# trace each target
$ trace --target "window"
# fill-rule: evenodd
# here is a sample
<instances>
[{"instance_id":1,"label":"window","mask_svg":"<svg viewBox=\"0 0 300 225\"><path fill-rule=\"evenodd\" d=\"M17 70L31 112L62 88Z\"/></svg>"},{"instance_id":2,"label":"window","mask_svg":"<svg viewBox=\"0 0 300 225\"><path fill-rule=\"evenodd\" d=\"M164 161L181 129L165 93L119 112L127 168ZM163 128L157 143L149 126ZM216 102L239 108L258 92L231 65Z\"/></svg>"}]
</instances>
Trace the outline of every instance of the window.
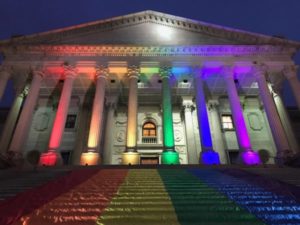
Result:
<instances>
[{"instance_id":1,"label":"window","mask_svg":"<svg viewBox=\"0 0 300 225\"><path fill-rule=\"evenodd\" d=\"M74 115L68 115L66 120L65 127L66 128L70 129L75 128L76 118L78 116Z\"/></svg>"},{"instance_id":2,"label":"window","mask_svg":"<svg viewBox=\"0 0 300 225\"><path fill-rule=\"evenodd\" d=\"M230 115L222 115L222 127L223 129L227 129L231 130L234 129L232 118L232 116Z\"/></svg>"},{"instance_id":3,"label":"window","mask_svg":"<svg viewBox=\"0 0 300 225\"><path fill-rule=\"evenodd\" d=\"M143 126L143 137L156 137L156 125L154 123L150 122L146 122Z\"/></svg>"}]
</instances>

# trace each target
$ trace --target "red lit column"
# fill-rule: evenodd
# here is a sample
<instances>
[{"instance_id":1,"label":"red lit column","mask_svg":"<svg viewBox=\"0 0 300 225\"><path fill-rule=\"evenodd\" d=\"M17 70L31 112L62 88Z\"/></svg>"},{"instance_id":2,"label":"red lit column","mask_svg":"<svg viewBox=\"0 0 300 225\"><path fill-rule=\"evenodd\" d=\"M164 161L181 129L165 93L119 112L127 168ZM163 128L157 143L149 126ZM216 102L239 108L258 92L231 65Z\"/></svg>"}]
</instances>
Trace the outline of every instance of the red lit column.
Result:
<instances>
[{"instance_id":1,"label":"red lit column","mask_svg":"<svg viewBox=\"0 0 300 225\"><path fill-rule=\"evenodd\" d=\"M139 75L139 68L138 68L134 66L128 69L129 83L129 87L128 108L127 129L126 149L122 156L122 163L126 165L128 164L133 165L135 164L139 164L139 155L136 148L137 142L137 121L138 99L138 87L137 83Z\"/></svg>"},{"instance_id":2,"label":"red lit column","mask_svg":"<svg viewBox=\"0 0 300 225\"><path fill-rule=\"evenodd\" d=\"M101 141L101 132L103 120L102 118L103 116L103 109L105 97L105 89L106 81L108 74L108 69L106 68L99 68L96 72L96 89L94 99L91 119L88 139L87 152L82 153L81 158L80 164L83 165L97 165L99 161L99 145Z\"/></svg>"},{"instance_id":3,"label":"red lit column","mask_svg":"<svg viewBox=\"0 0 300 225\"><path fill-rule=\"evenodd\" d=\"M10 73L7 67L3 66L1 66L0 69L0 102L2 98L5 91L5 90L7 83L7 82L10 77Z\"/></svg>"},{"instance_id":4,"label":"red lit column","mask_svg":"<svg viewBox=\"0 0 300 225\"><path fill-rule=\"evenodd\" d=\"M77 74L74 68L70 66L66 66L65 69L64 74L65 78L62 91L60 98L58 107L55 118L54 123L51 134L47 152L42 154L40 160L40 164L43 165L47 165L51 166L56 164L58 155L56 151L60 146L63 134L70 102L72 90L73 82Z\"/></svg>"},{"instance_id":5,"label":"red lit column","mask_svg":"<svg viewBox=\"0 0 300 225\"><path fill-rule=\"evenodd\" d=\"M33 76L29 91L27 96L19 118L15 130L11 143L9 150L10 151L12 151L16 153L21 153L28 135L32 119L32 117L37 100L38 99L41 82L45 74L41 71L33 71Z\"/></svg>"}]
</instances>

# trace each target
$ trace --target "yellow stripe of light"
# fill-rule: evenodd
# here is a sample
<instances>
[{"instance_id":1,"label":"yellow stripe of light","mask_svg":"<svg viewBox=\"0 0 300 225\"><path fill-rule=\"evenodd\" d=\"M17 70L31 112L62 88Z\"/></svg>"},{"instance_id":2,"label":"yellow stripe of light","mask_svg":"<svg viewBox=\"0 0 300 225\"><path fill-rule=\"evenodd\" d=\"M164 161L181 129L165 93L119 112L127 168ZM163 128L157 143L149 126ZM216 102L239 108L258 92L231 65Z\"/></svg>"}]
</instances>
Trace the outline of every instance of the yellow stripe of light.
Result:
<instances>
[{"instance_id":1,"label":"yellow stripe of light","mask_svg":"<svg viewBox=\"0 0 300 225\"><path fill-rule=\"evenodd\" d=\"M97 225L123 225L127 224L134 225L151 225L156 224L180 225L177 218L175 211L169 196L159 175L155 169L131 169L129 172L124 182L120 187L118 192L109 205L97 220Z\"/></svg>"}]
</instances>

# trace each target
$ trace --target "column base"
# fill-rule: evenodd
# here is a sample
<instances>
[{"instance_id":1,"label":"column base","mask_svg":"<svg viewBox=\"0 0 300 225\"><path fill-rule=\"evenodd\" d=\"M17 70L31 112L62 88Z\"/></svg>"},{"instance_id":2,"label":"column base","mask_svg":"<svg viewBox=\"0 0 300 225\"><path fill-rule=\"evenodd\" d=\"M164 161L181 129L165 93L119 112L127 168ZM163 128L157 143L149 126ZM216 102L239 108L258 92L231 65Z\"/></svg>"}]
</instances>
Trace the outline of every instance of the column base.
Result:
<instances>
[{"instance_id":1,"label":"column base","mask_svg":"<svg viewBox=\"0 0 300 225\"><path fill-rule=\"evenodd\" d=\"M220 164L220 160L219 155L218 153L211 149L209 150L205 150L200 153L200 162L205 165L218 165Z\"/></svg>"},{"instance_id":2,"label":"column base","mask_svg":"<svg viewBox=\"0 0 300 225\"><path fill-rule=\"evenodd\" d=\"M60 158L60 156L57 152L53 151L47 151L49 152L42 153L40 157L39 164L41 166L53 166L57 165L58 162Z\"/></svg>"},{"instance_id":3,"label":"column base","mask_svg":"<svg viewBox=\"0 0 300 225\"><path fill-rule=\"evenodd\" d=\"M137 152L124 152L122 155L122 164L125 165L136 165L140 164L140 154Z\"/></svg>"},{"instance_id":4,"label":"column base","mask_svg":"<svg viewBox=\"0 0 300 225\"><path fill-rule=\"evenodd\" d=\"M246 165L257 165L261 164L261 161L258 153L252 150L242 150L244 151L240 152L239 157L242 163Z\"/></svg>"},{"instance_id":5,"label":"column base","mask_svg":"<svg viewBox=\"0 0 300 225\"><path fill-rule=\"evenodd\" d=\"M85 166L87 166L98 165L100 160L100 156L98 152L85 152L81 154L80 163L80 165Z\"/></svg>"},{"instance_id":6,"label":"column base","mask_svg":"<svg viewBox=\"0 0 300 225\"><path fill-rule=\"evenodd\" d=\"M161 160L162 164L172 165L175 164L173 165L177 164L180 164L179 159L179 154L175 151L163 151L162 154Z\"/></svg>"}]
</instances>

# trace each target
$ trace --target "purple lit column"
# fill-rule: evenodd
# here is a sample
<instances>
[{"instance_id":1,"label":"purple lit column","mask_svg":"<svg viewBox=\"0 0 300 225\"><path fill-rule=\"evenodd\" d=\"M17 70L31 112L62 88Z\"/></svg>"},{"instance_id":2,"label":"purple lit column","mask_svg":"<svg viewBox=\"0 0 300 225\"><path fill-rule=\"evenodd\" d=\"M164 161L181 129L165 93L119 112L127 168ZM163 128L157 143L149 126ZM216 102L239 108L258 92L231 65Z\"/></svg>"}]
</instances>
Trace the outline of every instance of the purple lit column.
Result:
<instances>
[{"instance_id":1,"label":"purple lit column","mask_svg":"<svg viewBox=\"0 0 300 225\"><path fill-rule=\"evenodd\" d=\"M218 153L216 153L213 149L213 147L210 126L208 116L205 96L203 83L204 75L204 69L197 69L195 72L195 86L196 94L195 92L196 100L197 113L198 119L199 131L202 149L201 155L200 159L203 164L220 164L220 161Z\"/></svg>"},{"instance_id":2,"label":"purple lit column","mask_svg":"<svg viewBox=\"0 0 300 225\"><path fill-rule=\"evenodd\" d=\"M234 74L233 67L229 66L224 66L223 69L223 73L226 83L227 92L229 99L230 106L233 119L237 138L240 150L240 156L244 163L248 165L257 164L261 163L258 154L252 150L250 139L244 118L242 109L234 80Z\"/></svg>"},{"instance_id":3,"label":"purple lit column","mask_svg":"<svg viewBox=\"0 0 300 225\"><path fill-rule=\"evenodd\" d=\"M277 163L281 164L286 156L288 156L289 152L289 146L287 138L284 131L284 128L280 120L274 101L270 91L265 77L266 69L267 68L261 67L257 67L253 68L253 73L255 77L258 84L259 89L260 97L263 103L271 130L277 149Z\"/></svg>"}]
</instances>

